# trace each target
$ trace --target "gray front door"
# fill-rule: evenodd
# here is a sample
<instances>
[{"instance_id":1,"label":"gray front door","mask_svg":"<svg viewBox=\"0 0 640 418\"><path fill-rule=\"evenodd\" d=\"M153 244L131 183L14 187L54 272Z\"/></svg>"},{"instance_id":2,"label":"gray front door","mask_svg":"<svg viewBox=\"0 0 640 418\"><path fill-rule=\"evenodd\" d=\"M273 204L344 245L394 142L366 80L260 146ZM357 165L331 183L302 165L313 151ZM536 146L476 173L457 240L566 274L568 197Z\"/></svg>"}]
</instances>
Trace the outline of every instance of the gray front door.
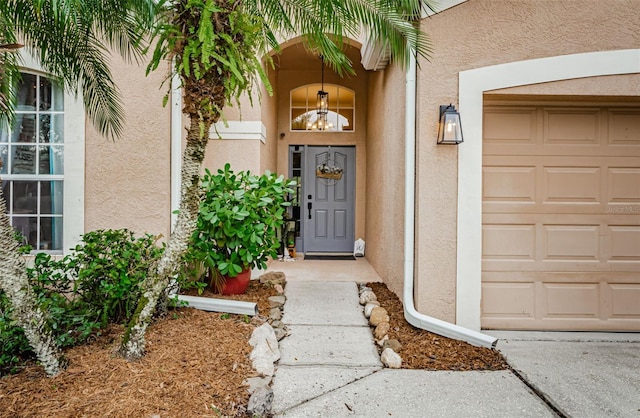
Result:
<instances>
[{"instance_id":1,"label":"gray front door","mask_svg":"<svg viewBox=\"0 0 640 418\"><path fill-rule=\"evenodd\" d=\"M303 231L304 249L305 253L318 252L353 252L355 229L354 213L355 201L355 147L325 146L307 146L305 154L305 176L303 198L302 215L304 227Z\"/></svg>"}]
</instances>

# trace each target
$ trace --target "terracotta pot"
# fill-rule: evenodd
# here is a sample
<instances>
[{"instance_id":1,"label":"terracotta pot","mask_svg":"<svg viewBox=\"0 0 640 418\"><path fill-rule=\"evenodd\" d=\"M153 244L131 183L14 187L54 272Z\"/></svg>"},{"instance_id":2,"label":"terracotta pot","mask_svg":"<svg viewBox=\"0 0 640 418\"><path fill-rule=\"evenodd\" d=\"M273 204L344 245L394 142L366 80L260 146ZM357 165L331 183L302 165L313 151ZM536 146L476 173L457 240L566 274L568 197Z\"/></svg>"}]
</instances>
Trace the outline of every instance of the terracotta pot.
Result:
<instances>
[{"instance_id":1,"label":"terracotta pot","mask_svg":"<svg viewBox=\"0 0 640 418\"><path fill-rule=\"evenodd\" d=\"M235 277L224 276L225 282L222 288L221 294L226 295L231 295L244 294L246 291L248 286L251 279L251 269L247 268L240 273Z\"/></svg>"}]
</instances>

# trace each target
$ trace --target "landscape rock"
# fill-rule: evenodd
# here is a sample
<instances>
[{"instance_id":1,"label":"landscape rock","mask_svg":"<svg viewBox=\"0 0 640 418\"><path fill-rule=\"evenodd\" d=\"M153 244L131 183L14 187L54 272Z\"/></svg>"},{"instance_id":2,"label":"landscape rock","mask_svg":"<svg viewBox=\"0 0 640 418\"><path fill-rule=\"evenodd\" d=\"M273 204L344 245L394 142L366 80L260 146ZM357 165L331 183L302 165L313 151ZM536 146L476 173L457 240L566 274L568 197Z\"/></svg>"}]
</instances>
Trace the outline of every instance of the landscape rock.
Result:
<instances>
[{"instance_id":1,"label":"landscape rock","mask_svg":"<svg viewBox=\"0 0 640 418\"><path fill-rule=\"evenodd\" d=\"M374 331L374 335L375 339L380 340L389 333L390 326L389 322L381 322L381 323L377 325Z\"/></svg>"},{"instance_id":2,"label":"landscape rock","mask_svg":"<svg viewBox=\"0 0 640 418\"><path fill-rule=\"evenodd\" d=\"M268 376L264 377L259 376L257 377L248 378L245 383L250 387L247 389L250 394L253 394L256 390L257 389L262 386L268 386L271 382L272 378Z\"/></svg>"},{"instance_id":3,"label":"landscape rock","mask_svg":"<svg viewBox=\"0 0 640 418\"><path fill-rule=\"evenodd\" d=\"M287 331L283 328L275 328L274 330L276 337L277 341L279 341L283 339L287 335Z\"/></svg>"},{"instance_id":4,"label":"landscape rock","mask_svg":"<svg viewBox=\"0 0 640 418\"><path fill-rule=\"evenodd\" d=\"M400 369L402 361L400 356L396 352L389 348L382 351L381 360L386 367L394 369Z\"/></svg>"},{"instance_id":5,"label":"landscape rock","mask_svg":"<svg viewBox=\"0 0 640 418\"><path fill-rule=\"evenodd\" d=\"M285 327L285 325L282 321L278 320L275 320L271 322L271 325L274 329L283 328Z\"/></svg>"},{"instance_id":6,"label":"landscape rock","mask_svg":"<svg viewBox=\"0 0 640 418\"><path fill-rule=\"evenodd\" d=\"M402 346L400 342L396 339L389 339L384 342L382 347L383 349L390 348L395 352L400 353L402 349Z\"/></svg>"},{"instance_id":7,"label":"landscape rock","mask_svg":"<svg viewBox=\"0 0 640 418\"><path fill-rule=\"evenodd\" d=\"M280 358L280 353L276 336L273 328L267 322L254 330L248 344L254 347L250 355L254 368L258 374L265 376L273 376L274 372L274 362Z\"/></svg>"},{"instance_id":8,"label":"landscape rock","mask_svg":"<svg viewBox=\"0 0 640 418\"><path fill-rule=\"evenodd\" d=\"M248 403L247 410L250 416L254 417L258 416L261 417L270 415L273 399L274 396L273 391L270 387L265 385L257 388L251 396Z\"/></svg>"},{"instance_id":9,"label":"landscape rock","mask_svg":"<svg viewBox=\"0 0 640 418\"><path fill-rule=\"evenodd\" d=\"M276 296L272 296L268 298L269 303L272 308L276 308L282 307L285 303L286 299L284 295L280 295Z\"/></svg>"},{"instance_id":10,"label":"landscape rock","mask_svg":"<svg viewBox=\"0 0 640 418\"><path fill-rule=\"evenodd\" d=\"M390 319L388 313L384 308L380 307L376 307L372 309L371 315L369 319L369 324L374 327L378 325L383 322L389 322Z\"/></svg>"},{"instance_id":11,"label":"landscape rock","mask_svg":"<svg viewBox=\"0 0 640 418\"><path fill-rule=\"evenodd\" d=\"M279 284L275 284L274 287L275 291L279 294L281 295L284 294L284 290L282 285Z\"/></svg>"},{"instance_id":12,"label":"landscape rock","mask_svg":"<svg viewBox=\"0 0 640 418\"><path fill-rule=\"evenodd\" d=\"M385 335L382 339L378 340L376 340L376 343L379 345L377 346L383 347L385 342L389 339L389 336L387 335Z\"/></svg>"},{"instance_id":13,"label":"landscape rock","mask_svg":"<svg viewBox=\"0 0 640 418\"><path fill-rule=\"evenodd\" d=\"M359 298L359 302L361 305L365 305L369 302L372 301L377 301L377 298L374 292L370 291L363 291Z\"/></svg>"},{"instance_id":14,"label":"landscape rock","mask_svg":"<svg viewBox=\"0 0 640 418\"><path fill-rule=\"evenodd\" d=\"M267 283L275 286L276 285L284 286L286 279L284 272L277 271L275 272L268 272L263 274L258 278L261 284Z\"/></svg>"},{"instance_id":15,"label":"landscape rock","mask_svg":"<svg viewBox=\"0 0 640 418\"><path fill-rule=\"evenodd\" d=\"M369 318L374 307L378 307L380 306L379 302L375 301L371 301L366 304L364 308L364 314L366 318Z\"/></svg>"},{"instance_id":16,"label":"landscape rock","mask_svg":"<svg viewBox=\"0 0 640 418\"><path fill-rule=\"evenodd\" d=\"M282 312L280 308L273 308L270 310L269 319L276 320L280 320L282 317Z\"/></svg>"}]
</instances>

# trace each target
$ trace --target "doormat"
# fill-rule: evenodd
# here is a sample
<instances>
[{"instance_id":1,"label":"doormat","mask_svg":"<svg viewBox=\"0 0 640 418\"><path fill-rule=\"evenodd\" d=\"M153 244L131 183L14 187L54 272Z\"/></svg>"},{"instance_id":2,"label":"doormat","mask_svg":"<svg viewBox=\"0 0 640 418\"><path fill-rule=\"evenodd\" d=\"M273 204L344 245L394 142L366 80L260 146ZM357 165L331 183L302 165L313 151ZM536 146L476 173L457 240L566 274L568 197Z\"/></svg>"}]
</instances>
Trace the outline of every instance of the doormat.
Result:
<instances>
[{"instance_id":1,"label":"doormat","mask_svg":"<svg viewBox=\"0 0 640 418\"><path fill-rule=\"evenodd\" d=\"M356 258L352 255L306 255L305 253L304 260L332 260L336 261L341 260L356 260Z\"/></svg>"}]
</instances>

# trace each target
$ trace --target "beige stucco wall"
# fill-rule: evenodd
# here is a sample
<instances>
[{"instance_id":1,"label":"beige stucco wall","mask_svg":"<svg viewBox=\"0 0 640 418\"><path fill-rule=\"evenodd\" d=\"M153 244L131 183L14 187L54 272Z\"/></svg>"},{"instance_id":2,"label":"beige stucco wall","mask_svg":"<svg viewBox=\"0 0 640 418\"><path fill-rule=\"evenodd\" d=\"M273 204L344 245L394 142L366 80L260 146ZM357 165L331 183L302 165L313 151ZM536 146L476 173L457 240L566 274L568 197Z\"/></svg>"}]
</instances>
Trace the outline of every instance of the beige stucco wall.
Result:
<instances>
[{"instance_id":1,"label":"beige stucco wall","mask_svg":"<svg viewBox=\"0 0 640 418\"><path fill-rule=\"evenodd\" d=\"M260 150L261 172L268 170L272 172L277 172L277 154L279 133L278 130L278 100L277 81L278 74L277 69L268 66L268 75L269 81L273 89L272 95L269 95L263 87L262 92L261 118L266 128L266 140ZM281 174L287 174L286 172Z\"/></svg>"},{"instance_id":2,"label":"beige stucco wall","mask_svg":"<svg viewBox=\"0 0 640 418\"><path fill-rule=\"evenodd\" d=\"M360 52L358 48L348 47L346 52L354 65L355 75L341 77L329 68L325 68L325 84L335 84L347 87L355 91L356 107L354 132L333 133L323 132L298 132L290 130L290 91L304 85L318 83L321 78L320 60L315 56L302 53L302 45L297 44L284 49L282 54L276 58L276 63L279 69L277 83L278 111L278 132L277 169L278 173L288 175L288 153L289 145L356 145L356 195L355 234L356 238L361 237L366 240L365 229L365 199L368 181L366 176L367 164L366 144L367 132L366 114L368 91L368 74L360 64ZM281 133L285 133L284 137L280 138Z\"/></svg>"},{"instance_id":3,"label":"beige stucco wall","mask_svg":"<svg viewBox=\"0 0 640 418\"><path fill-rule=\"evenodd\" d=\"M223 167L227 163L231 164L231 168L234 172L245 171L250 171L255 174L260 174L260 148L263 143L259 140L239 140L217 139L211 139L208 144L203 165L204 168L208 168L211 172L215 173L218 169Z\"/></svg>"},{"instance_id":4,"label":"beige stucco wall","mask_svg":"<svg viewBox=\"0 0 640 418\"><path fill-rule=\"evenodd\" d=\"M213 172L229 163L234 171L250 170L253 174L260 174L267 170L276 172L277 128L277 94L269 95L264 86L260 84L254 88L250 98L247 93L241 97L240 104L235 103L224 108L224 118L228 121L235 121L246 122L261 121L264 126L266 137L264 142L254 139L234 140L222 139L212 130L211 139L207 147L203 167L208 168ZM277 70L269 68L268 73L269 81L275 90L277 81ZM220 134L224 137L224 133Z\"/></svg>"},{"instance_id":5,"label":"beige stucco wall","mask_svg":"<svg viewBox=\"0 0 640 418\"><path fill-rule=\"evenodd\" d=\"M232 170L236 172L249 170L256 174L260 172L260 147L261 141L256 139L224 139L224 132L218 133L212 128L203 163L203 168L207 168L214 173L228 162L231 166ZM223 111L223 119L220 123L232 121L257 121L261 120L261 112L258 92L255 88L250 95L245 93L240 99L239 103L234 102L225 107Z\"/></svg>"},{"instance_id":6,"label":"beige stucco wall","mask_svg":"<svg viewBox=\"0 0 640 418\"><path fill-rule=\"evenodd\" d=\"M126 125L122 138L112 142L100 136L87 121L85 152L85 231L106 228L128 228L138 233L169 234L170 224L170 108L162 108L162 98L168 89L160 86L167 73L162 67L145 77L145 66L124 63L120 58L113 56L110 66L122 97L126 118Z\"/></svg>"},{"instance_id":7,"label":"beige stucco wall","mask_svg":"<svg viewBox=\"0 0 640 418\"><path fill-rule=\"evenodd\" d=\"M403 243L404 223L404 147L405 74L399 66L391 66L384 70L371 73L369 77L369 99L367 119L367 176L368 188L366 198L366 258L390 289L402 296L404 247Z\"/></svg>"},{"instance_id":8,"label":"beige stucco wall","mask_svg":"<svg viewBox=\"0 0 640 418\"><path fill-rule=\"evenodd\" d=\"M456 280L457 160L458 147L453 146L436 146L438 106L451 103L458 105L458 72L496 64L584 52L636 48L640 45L640 7L637 1L597 0L544 1L532 0L470 0L423 21L423 27L433 40L434 50L430 63L421 59L418 80L417 204L416 303L419 311L450 321L455 321ZM526 94L536 94L537 90L550 92L554 87L535 86L528 89ZM592 79L581 83L609 83L604 80ZM609 94L603 85L597 94ZM570 93L580 81L565 90ZM464 108L460 110L464 130ZM555 89L553 94L565 94L560 90Z\"/></svg>"},{"instance_id":9,"label":"beige stucco wall","mask_svg":"<svg viewBox=\"0 0 640 418\"><path fill-rule=\"evenodd\" d=\"M503 98L507 99L516 97L520 100L536 100L540 96L544 96L556 102L561 101L590 100L593 96L598 97L602 100L621 101L637 101L637 97L640 91L640 83L638 79L638 74L627 74L623 75L614 75L574 79L494 90L486 95L496 99Z\"/></svg>"}]
</instances>

